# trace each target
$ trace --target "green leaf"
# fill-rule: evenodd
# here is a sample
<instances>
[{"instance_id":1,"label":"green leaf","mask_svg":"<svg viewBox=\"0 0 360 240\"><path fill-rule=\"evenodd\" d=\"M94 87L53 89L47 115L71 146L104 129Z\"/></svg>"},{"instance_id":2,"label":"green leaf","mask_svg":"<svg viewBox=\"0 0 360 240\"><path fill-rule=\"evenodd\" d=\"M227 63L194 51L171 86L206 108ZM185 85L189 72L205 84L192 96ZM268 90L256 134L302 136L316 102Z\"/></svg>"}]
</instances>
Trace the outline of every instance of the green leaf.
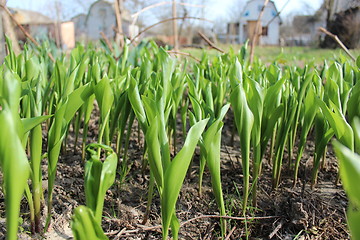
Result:
<instances>
[{"instance_id":1,"label":"green leaf","mask_svg":"<svg viewBox=\"0 0 360 240\"><path fill-rule=\"evenodd\" d=\"M20 208L20 204L30 172L29 164L15 125L16 122L10 110L9 106L5 103L1 104L3 109L0 112L0 125L2 128L0 136L0 161L1 169L3 172L3 178L5 189L6 218L7 228L7 239L12 240L17 240L18 223Z\"/></svg>"},{"instance_id":2,"label":"green leaf","mask_svg":"<svg viewBox=\"0 0 360 240\"><path fill-rule=\"evenodd\" d=\"M348 113L349 123L352 124L353 120L356 116L360 116L360 81L358 81L353 87L351 91L351 94L348 101L347 105Z\"/></svg>"},{"instance_id":3,"label":"green leaf","mask_svg":"<svg viewBox=\"0 0 360 240\"><path fill-rule=\"evenodd\" d=\"M360 121L359 117L357 117L353 120L352 125L351 123L354 133L355 148L355 152L358 154L360 154Z\"/></svg>"},{"instance_id":4,"label":"green leaf","mask_svg":"<svg viewBox=\"0 0 360 240\"><path fill-rule=\"evenodd\" d=\"M2 90L1 96L5 99L13 116L13 117L18 116L19 108L20 97L21 93L21 89L20 80L17 75L9 71L6 71L3 80L3 87L0 91Z\"/></svg>"},{"instance_id":5,"label":"green leaf","mask_svg":"<svg viewBox=\"0 0 360 240\"><path fill-rule=\"evenodd\" d=\"M338 142L335 141L333 144L335 148L336 154L340 161L340 172L342 181L344 188L348 194L350 201L359 206L360 206L360 184L358 184L360 181L360 156L352 151L348 148Z\"/></svg>"},{"instance_id":6,"label":"green leaf","mask_svg":"<svg viewBox=\"0 0 360 240\"><path fill-rule=\"evenodd\" d=\"M359 183L360 179L360 156L352 151L348 148L336 141L333 143L335 150L335 152L340 161L340 175L342 180L343 186L349 198L350 202L348 209L348 220L349 228L351 233L352 239L360 239L360 232L359 228L360 220L360 213L359 209L360 205L360 187Z\"/></svg>"},{"instance_id":7,"label":"green leaf","mask_svg":"<svg viewBox=\"0 0 360 240\"><path fill-rule=\"evenodd\" d=\"M137 118L144 133L146 133L146 130L148 125L146 116L143 104L141 100L141 99L137 83L135 79L136 78L131 77L130 82L128 93L129 100L131 104Z\"/></svg>"},{"instance_id":8,"label":"green leaf","mask_svg":"<svg viewBox=\"0 0 360 240\"><path fill-rule=\"evenodd\" d=\"M87 100L93 94L93 90L91 84L87 84L80 87L71 93L68 97L58 104L54 117L53 121L50 127L48 134L48 208L51 213L52 198L53 190L54 186L58 160L60 152L62 142L65 138L68 125L74 116L76 112ZM47 224L49 223L51 217L48 213Z\"/></svg>"},{"instance_id":9,"label":"green leaf","mask_svg":"<svg viewBox=\"0 0 360 240\"><path fill-rule=\"evenodd\" d=\"M348 209L347 214L347 218L348 224L350 231L351 235L351 239L358 240L356 239L360 239L360 230L359 226L360 222L360 214L359 205L355 205L350 203Z\"/></svg>"},{"instance_id":10,"label":"green leaf","mask_svg":"<svg viewBox=\"0 0 360 240\"><path fill-rule=\"evenodd\" d=\"M194 152L195 148L204 129L209 119L205 119L200 121L193 126L189 131L183 147L173 160L165 172L164 179L164 186L161 200L162 206L163 237L165 240L168 233L169 226L175 212L175 205L182 185L184 180Z\"/></svg>"},{"instance_id":11,"label":"green leaf","mask_svg":"<svg viewBox=\"0 0 360 240\"><path fill-rule=\"evenodd\" d=\"M329 109L322 100L316 98L316 101L322 110L332 129L334 130L335 134L341 143L342 143L351 149L355 148L354 147L354 144L353 131L351 127L347 122L345 118L335 104L334 104L330 101L331 106L332 105L334 112Z\"/></svg>"},{"instance_id":12,"label":"green leaf","mask_svg":"<svg viewBox=\"0 0 360 240\"><path fill-rule=\"evenodd\" d=\"M52 117L54 115L43 115L45 116L40 116L31 118L27 118L21 119L21 121L23 125L23 132L24 134L32 129L46 120Z\"/></svg>"},{"instance_id":13,"label":"green leaf","mask_svg":"<svg viewBox=\"0 0 360 240\"><path fill-rule=\"evenodd\" d=\"M218 207L220 211L220 215L226 215L225 205L224 202L221 182L220 161L221 137L221 133L223 124L219 118L210 126L204 134L204 146L206 162L210 170L211 180L215 197ZM221 219L222 224L221 225L222 230L222 234L224 234L226 230L225 220Z\"/></svg>"},{"instance_id":14,"label":"green leaf","mask_svg":"<svg viewBox=\"0 0 360 240\"><path fill-rule=\"evenodd\" d=\"M243 197L243 214L245 214L246 210L248 196L249 192L250 162L250 146L251 134L254 122L254 116L249 107L246 97L245 92L240 81L233 80L232 87L232 91L230 96L230 100L231 104L235 117L235 123L240 137L240 141L242 160L242 165L244 178L243 180L244 184ZM238 83L236 86L236 82Z\"/></svg>"},{"instance_id":15,"label":"green leaf","mask_svg":"<svg viewBox=\"0 0 360 240\"><path fill-rule=\"evenodd\" d=\"M66 102L66 110L64 116L64 120L68 123L71 121L75 114L78 110L87 100L93 93L93 89L91 85L90 84L86 84L86 85L80 87L73 91L68 97L68 98Z\"/></svg>"},{"instance_id":16,"label":"green leaf","mask_svg":"<svg viewBox=\"0 0 360 240\"><path fill-rule=\"evenodd\" d=\"M98 84L94 87L94 91L96 98L97 102L99 103L99 107L101 112L100 117L104 120L106 116L111 109L114 99L114 95L108 77L104 77L101 81L97 83Z\"/></svg>"},{"instance_id":17,"label":"green leaf","mask_svg":"<svg viewBox=\"0 0 360 240\"><path fill-rule=\"evenodd\" d=\"M298 153L295 164L294 183L295 185L297 178L298 170L300 163L301 158L305 147L308 134L312 126L316 115L318 111L318 106L316 103L316 99L315 93L312 87L311 86L304 101L304 120L302 128L300 137L300 141L298 149Z\"/></svg>"},{"instance_id":18,"label":"green leaf","mask_svg":"<svg viewBox=\"0 0 360 240\"><path fill-rule=\"evenodd\" d=\"M321 112L318 112L316 117L315 118L315 153L313 166L312 175L312 185L314 185L316 181L317 176L319 167L320 167L320 161L326 149L326 147L329 142L334 135L334 131L329 125L324 116Z\"/></svg>"},{"instance_id":19,"label":"green leaf","mask_svg":"<svg viewBox=\"0 0 360 240\"><path fill-rule=\"evenodd\" d=\"M93 143L93 144L88 145L87 150L89 152L90 158L87 160L85 170L85 185L86 201L87 205L94 213L95 219L100 226L102 216L103 206L105 198L106 192L112 185L114 183L115 179L117 164L117 156L110 147L102 144L97 144ZM101 162L98 156L96 151L93 149L104 149L106 153L104 162Z\"/></svg>"},{"instance_id":20,"label":"green leaf","mask_svg":"<svg viewBox=\"0 0 360 240\"><path fill-rule=\"evenodd\" d=\"M164 180L163 177L163 171L161 155L160 149L161 150L160 144L158 136L158 131L159 126L158 123L159 119L156 117L152 121L146 134L146 141L148 149L148 155L150 167L151 172L153 173L157 184L160 189L162 189Z\"/></svg>"},{"instance_id":21,"label":"green leaf","mask_svg":"<svg viewBox=\"0 0 360 240\"><path fill-rule=\"evenodd\" d=\"M104 233L101 227L98 222L96 222L93 214L91 210L88 208L84 206L78 206L74 211L74 215L72 216L71 223L71 228L74 235L74 239L77 240L107 240L108 238Z\"/></svg>"}]
</instances>

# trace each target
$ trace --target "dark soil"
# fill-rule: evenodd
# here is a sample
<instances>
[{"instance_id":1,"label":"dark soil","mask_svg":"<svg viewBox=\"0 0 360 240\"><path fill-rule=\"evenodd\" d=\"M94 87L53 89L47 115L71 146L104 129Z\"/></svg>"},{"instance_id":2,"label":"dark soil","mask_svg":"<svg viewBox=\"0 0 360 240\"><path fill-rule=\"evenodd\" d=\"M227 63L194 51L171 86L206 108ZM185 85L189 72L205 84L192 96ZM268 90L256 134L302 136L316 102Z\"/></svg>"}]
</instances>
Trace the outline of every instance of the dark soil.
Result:
<instances>
[{"instance_id":1,"label":"dark soil","mask_svg":"<svg viewBox=\"0 0 360 240\"><path fill-rule=\"evenodd\" d=\"M293 188L292 172L287 170L287 154L285 154L281 184L277 190L273 190L271 186L271 167L268 154L263 161L263 171L259 182L257 207L249 207L247 213L247 220L229 219L227 226L227 239L246 239L247 234L252 239L349 239L349 235L346 225L345 215L347 204L347 198L341 187L334 184L337 176L337 162L330 145L325 168L320 171L318 183L314 190L310 190L310 178L314 148L313 144L310 140L302 160L297 187ZM148 169L142 171L143 139L141 135L139 143L136 126L131 138L130 149L128 154L131 168L123 183L117 181L108 192L104 206L103 229L110 239L161 239L161 229L160 202L156 191L152 202L150 215L146 224L142 225L143 220L146 209L149 174ZM209 171L205 171L201 197L198 191L199 150L197 151L181 191L177 206L177 215L182 225L180 232L180 239L219 239L220 235L219 219L214 216L219 214L212 191ZM69 225L73 209L80 205L85 205L85 199L83 182L84 172L83 163L81 159L81 138L74 153L74 134L70 131L66 153L59 159L58 171L54 193L54 200L53 219L50 231L46 236L47 239L72 239L72 233ZM238 137L235 137L234 147L231 143L231 133L232 127L228 119L223 131L223 141L221 159L222 184L228 216L241 217L242 203L242 171ZM21 211L24 221L20 238L29 239L28 209L25 199ZM4 198L0 195L1 203L0 236L4 237L5 229ZM96 120L93 120L90 137L96 138ZM47 188L46 175L44 175L44 187ZM179 139L178 147L182 141L183 140ZM296 155L296 147L293 154ZM45 197L47 192L45 188Z\"/></svg>"}]
</instances>

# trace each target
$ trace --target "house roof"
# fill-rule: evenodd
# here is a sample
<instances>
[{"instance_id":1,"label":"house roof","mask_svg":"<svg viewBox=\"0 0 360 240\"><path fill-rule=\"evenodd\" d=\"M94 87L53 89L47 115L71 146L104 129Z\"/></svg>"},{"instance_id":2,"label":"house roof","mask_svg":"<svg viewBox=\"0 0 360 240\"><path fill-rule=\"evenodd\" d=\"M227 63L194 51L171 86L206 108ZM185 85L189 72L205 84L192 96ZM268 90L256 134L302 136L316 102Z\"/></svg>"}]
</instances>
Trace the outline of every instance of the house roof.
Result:
<instances>
[{"instance_id":1,"label":"house roof","mask_svg":"<svg viewBox=\"0 0 360 240\"><path fill-rule=\"evenodd\" d=\"M14 17L21 25L32 24L53 24L54 22L54 20L38 12L16 8L9 8Z\"/></svg>"},{"instance_id":2,"label":"house roof","mask_svg":"<svg viewBox=\"0 0 360 240\"><path fill-rule=\"evenodd\" d=\"M275 10L277 15L273 17L280 19L278 20L280 20L280 24L282 24L282 20L280 16L279 15L279 11L278 11L276 6L274 2L275 1L270 0L267 6L269 6L269 4L273 6ZM241 11L241 16L243 16L249 5L251 3L255 1L259 1L257 0L248 0L245 5L242 12ZM258 15L257 13L256 18L253 19L256 20L258 19ZM265 0L262 0L262 2L265 2Z\"/></svg>"},{"instance_id":3,"label":"house roof","mask_svg":"<svg viewBox=\"0 0 360 240\"><path fill-rule=\"evenodd\" d=\"M86 14L82 13L77 15L76 15L71 18L71 20L75 20L84 17L82 18L86 18Z\"/></svg>"},{"instance_id":4,"label":"house roof","mask_svg":"<svg viewBox=\"0 0 360 240\"><path fill-rule=\"evenodd\" d=\"M90 5L87 15L88 18L89 14L94 6L95 6L100 3L104 3L111 6L113 8L114 8L114 4L115 3L111 2L104 0L98 0L96 1ZM123 20L131 21L131 16L130 12L126 9L122 8L124 9L121 9L121 16Z\"/></svg>"}]
</instances>

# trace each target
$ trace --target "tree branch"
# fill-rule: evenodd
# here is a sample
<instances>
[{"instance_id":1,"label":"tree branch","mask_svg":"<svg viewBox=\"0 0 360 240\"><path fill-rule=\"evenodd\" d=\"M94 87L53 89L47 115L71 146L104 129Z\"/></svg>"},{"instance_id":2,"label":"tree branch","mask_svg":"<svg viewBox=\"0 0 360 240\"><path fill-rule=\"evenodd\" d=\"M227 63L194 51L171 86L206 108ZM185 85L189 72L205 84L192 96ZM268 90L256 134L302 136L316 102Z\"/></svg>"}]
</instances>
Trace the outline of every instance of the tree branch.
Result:
<instances>
[{"instance_id":1,"label":"tree branch","mask_svg":"<svg viewBox=\"0 0 360 240\"><path fill-rule=\"evenodd\" d=\"M200 59L197 58L189 53L177 51L166 51L171 54L182 55L187 56L191 58L192 58L198 62L200 62Z\"/></svg>"},{"instance_id":2,"label":"tree branch","mask_svg":"<svg viewBox=\"0 0 360 240\"><path fill-rule=\"evenodd\" d=\"M165 19L154 24L147 27L143 30L141 31L134 37L130 40L130 44L134 42L136 38L137 38L145 32L152 28L156 26L170 21L174 21L180 19L184 19L184 17L175 17L177 18L173 18ZM204 18L192 17L185 17L185 19L194 19L203 21L214 22L212 21Z\"/></svg>"},{"instance_id":3,"label":"tree branch","mask_svg":"<svg viewBox=\"0 0 360 240\"><path fill-rule=\"evenodd\" d=\"M251 44L250 53L250 65L253 61L254 57L255 44L256 45L259 35L259 30L261 26L261 19L264 13L264 11L266 7L269 2L269 0L265 0L264 4L259 14L256 24L254 33L250 43Z\"/></svg>"},{"instance_id":4,"label":"tree branch","mask_svg":"<svg viewBox=\"0 0 360 240\"><path fill-rule=\"evenodd\" d=\"M277 14L264 26L268 27L271 23L273 21L277 18L275 17L278 17L288 4L290 1L291 0L287 0L287 1L283 6L281 10L277 12Z\"/></svg>"},{"instance_id":5,"label":"tree branch","mask_svg":"<svg viewBox=\"0 0 360 240\"><path fill-rule=\"evenodd\" d=\"M146 11L159 6L170 4L172 4L173 3L168 1L164 1L162 2L150 5L131 15L131 16L133 19L131 25L135 25L136 22L140 14ZM185 6L195 7L199 8L203 8L207 6L205 5L199 5L187 3L178 2L177 4Z\"/></svg>"},{"instance_id":6,"label":"tree branch","mask_svg":"<svg viewBox=\"0 0 360 240\"><path fill-rule=\"evenodd\" d=\"M355 57L352 55L348 49L342 42L338 37L338 36L330 32L324 28L322 27L321 26L318 30L321 32L325 33L327 35L337 42L339 45L353 61L356 61Z\"/></svg>"},{"instance_id":7,"label":"tree branch","mask_svg":"<svg viewBox=\"0 0 360 240\"><path fill-rule=\"evenodd\" d=\"M116 34L118 37L120 42L120 47L123 48L124 46L124 37L122 25L121 10L119 4L119 0L115 0L115 8L116 20L117 24L118 34Z\"/></svg>"},{"instance_id":8,"label":"tree branch","mask_svg":"<svg viewBox=\"0 0 360 240\"><path fill-rule=\"evenodd\" d=\"M112 47L110 42L106 35L101 31L100 33L106 44L109 49L113 54L114 52L114 51L113 47Z\"/></svg>"},{"instance_id":9,"label":"tree branch","mask_svg":"<svg viewBox=\"0 0 360 240\"><path fill-rule=\"evenodd\" d=\"M14 17L6 5L0 4L0 7L4 9L5 12L9 15L12 20L19 28L28 39L36 45L34 46L40 47L40 44L26 31L23 27ZM55 60L51 53L51 52L48 51L47 53L51 61L55 62Z\"/></svg>"},{"instance_id":10,"label":"tree branch","mask_svg":"<svg viewBox=\"0 0 360 240\"><path fill-rule=\"evenodd\" d=\"M215 45L214 43L210 41L211 40L207 38L204 34L199 31L198 32L198 33L202 39L204 39L207 44L212 48L222 53L225 53L225 51L220 48L216 46Z\"/></svg>"}]
</instances>

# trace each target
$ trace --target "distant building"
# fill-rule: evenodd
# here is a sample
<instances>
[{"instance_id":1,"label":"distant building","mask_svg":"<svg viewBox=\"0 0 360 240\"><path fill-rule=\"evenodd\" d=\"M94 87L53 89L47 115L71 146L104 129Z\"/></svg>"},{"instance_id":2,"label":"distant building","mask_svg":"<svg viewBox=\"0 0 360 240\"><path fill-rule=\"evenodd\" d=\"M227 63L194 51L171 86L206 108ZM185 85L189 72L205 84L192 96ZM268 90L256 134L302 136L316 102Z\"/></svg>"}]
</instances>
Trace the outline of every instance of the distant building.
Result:
<instances>
[{"instance_id":1,"label":"distant building","mask_svg":"<svg viewBox=\"0 0 360 240\"><path fill-rule=\"evenodd\" d=\"M100 31L102 32L110 39L115 37L116 24L116 16L113 4L114 3L103 0L98 0L91 5L87 14L81 14L76 16L71 19L75 25L75 32L76 40L96 40L101 39ZM123 34L129 37L135 36L137 29L130 29L131 17L130 12L126 10L123 6L120 6L121 10L122 24L123 30Z\"/></svg>"},{"instance_id":2,"label":"distant building","mask_svg":"<svg viewBox=\"0 0 360 240\"><path fill-rule=\"evenodd\" d=\"M319 27L326 27L326 15L324 10L320 9L313 15L300 15L294 16L291 28L291 33L286 36L283 36L285 41L286 45L297 46L304 46L317 45L323 36L319 31L318 32Z\"/></svg>"},{"instance_id":3,"label":"distant building","mask_svg":"<svg viewBox=\"0 0 360 240\"><path fill-rule=\"evenodd\" d=\"M73 48L75 46L74 31L74 27L72 22L66 22L60 23L58 28L56 21L38 12L27 10L15 8L10 8L10 12L11 12L18 23L33 37L38 40L42 40L53 39L62 47L69 49ZM18 41L26 42L27 38L24 34L19 28L15 27L15 31Z\"/></svg>"},{"instance_id":4,"label":"distant building","mask_svg":"<svg viewBox=\"0 0 360 240\"><path fill-rule=\"evenodd\" d=\"M40 39L55 38L55 21L48 17L40 13L34 11L26 10L15 8L10 8L10 10L17 22L29 33L36 39ZM18 40L25 42L27 37L19 30L21 29L16 28L16 33Z\"/></svg>"},{"instance_id":5,"label":"distant building","mask_svg":"<svg viewBox=\"0 0 360 240\"><path fill-rule=\"evenodd\" d=\"M251 39L254 34L257 21L262 8L264 4L265 0L249 0L246 4L241 14L239 24L232 27L236 31L238 32L239 40L237 40L241 43L245 42L247 39ZM269 2L265 8L261 21L262 31L259 44L262 45L278 45L280 40L279 30L281 22L278 12L275 5L273 1L269 1Z\"/></svg>"},{"instance_id":6,"label":"distant building","mask_svg":"<svg viewBox=\"0 0 360 240\"><path fill-rule=\"evenodd\" d=\"M240 43L241 41L239 39L239 29L240 23L238 22L232 22L227 24L227 33L228 33L226 37L226 42L229 43ZM244 42L243 40L242 42Z\"/></svg>"},{"instance_id":7,"label":"distant building","mask_svg":"<svg viewBox=\"0 0 360 240\"><path fill-rule=\"evenodd\" d=\"M112 38L115 36L113 28L116 26L116 17L115 12L113 7L113 3L108 2L100 0L101 1L97 1L90 6L88 14L86 18L86 29L87 37L92 40L96 40L101 38L100 32L103 32L107 37Z\"/></svg>"}]
</instances>

